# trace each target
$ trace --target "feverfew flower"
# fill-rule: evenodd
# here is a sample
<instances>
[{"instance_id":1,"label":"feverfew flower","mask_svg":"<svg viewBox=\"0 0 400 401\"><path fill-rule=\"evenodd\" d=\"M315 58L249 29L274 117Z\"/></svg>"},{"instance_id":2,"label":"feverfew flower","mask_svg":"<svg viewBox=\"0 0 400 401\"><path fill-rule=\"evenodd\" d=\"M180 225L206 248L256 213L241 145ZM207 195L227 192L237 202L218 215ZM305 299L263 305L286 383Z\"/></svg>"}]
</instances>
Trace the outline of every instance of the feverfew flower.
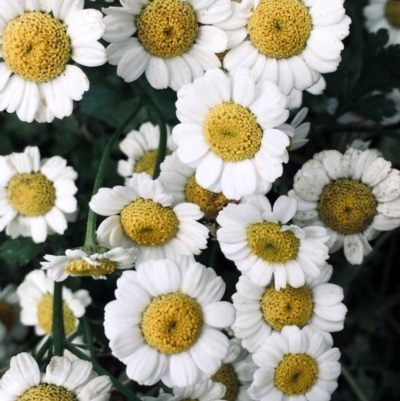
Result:
<instances>
[{"instance_id":1,"label":"feverfew flower","mask_svg":"<svg viewBox=\"0 0 400 401\"><path fill-rule=\"evenodd\" d=\"M137 249L135 248L126 249L120 247L108 250L104 248L102 253L95 253L89 254L83 250L79 249L70 250L66 250L65 256L44 255L45 262L41 262L42 269L47 271L47 275L56 281L64 281L69 275L74 276L91 276L95 279L106 279L106 275L112 274L117 269L129 269L133 267L136 259Z\"/></svg>"},{"instance_id":2,"label":"feverfew flower","mask_svg":"<svg viewBox=\"0 0 400 401\"><path fill-rule=\"evenodd\" d=\"M116 300L109 303L105 309L105 333L110 341L110 347L114 355L127 365L127 376L140 384L149 385L157 383L160 379L168 386L186 387L202 381L216 372L229 351L229 340L220 330L231 325L234 319L234 308L230 303L220 301L225 291L225 284L221 278L217 276L214 270L195 262L193 258L181 256L177 259L151 260L139 265L135 271L125 271L117 282Z\"/></svg>"},{"instance_id":3,"label":"feverfew flower","mask_svg":"<svg viewBox=\"0 0 400 401\"><path fill-rule=\"evenodd\" d=\"M231 0L212 0L208 1L196 0L127 0L122 2L122 7L110 7L102 10L106 15L104 22L106 26L106 31L103 37L106 41L111 43L106 50L110 64L117 65L117 74L127 82L135 81L145 72L147 80L155 89L163 89L169 87L177 91L182 85L202 76L209 68L218 68L222 65L215 53L226 51L228 38L226 33L221 29L212 25L222 21L231 15Z\"/></svg>"},{"instance_id":4,"label":"feverfew flower","mask_svg":"<svg viewBox=\"0 0 400 401\"><path fill-rule=\"evenodd\" d=\"M45 373L41 373L39 366L33 357L29 354L24 352L19 354L11 359L10 365L10 369L5 372L0 383L0 399L10 401L54 400L65 401L70 401L74 400L81 401L108 401L112 383L108 376L99 376L93 370L92 363L78 359L72 361L66 357L53 357L47 367Z\"/></svg>"},{"instance_id":5,"label":"feverfew flower","mask_svg":"<svg viewBox=\"0 0 400 401\"><path fill-rule=\"evenodd\" d=\"M67 221L74 221L77 208L77 201L74 196L77 191L74 181L78 178L76 171L71 167L67 167L67 161L59 156L55 156L41 161L38 147L28 147L21 153L13 153L7 156L0 156L0 232L6 228L6 234L14 238L19 236L32 237L33 241L39 243L45 241L48 234L63 234L67 227Z\"/></svg>"},{"instance_id":6,"label":"feverfew flower","mask_svg":"<svg viewBox=\"0 0 400 401\"><path fill-rule=\"evenodd\" d=\"M198 255L206 246L208 234L208 229L196 221L204 217L198 206L191 203L182 203L171 209L173 197L165 193L162 183L158 180L153 181L149 175L145 173L133 175L126 187L118 186L111 188L101 188L97 194L93 197L90 203L90 208L98 214L109 217L102 222L97 231L97 239L100 245L110 248L117 247L129 248L138 247L137 263L150 259L162 259L166 257L174 257L178 255Z\"/></svg>"},{"instance_id":7,"label":"feverfew flower","mask_svg":"<svg viewBox=\"0 0 400 401\"><path fill-rule=\"evenodd\" d=\"M297 289L289 285L284 289L276 291L272 284L262 286L251 283L248 277L241 276L236 286L237 292L232 297L236 313L236 319L232 327L236 337L242 339L242 345L251 352L255 352L263 343L273 330L280 331L285 327L293 325L302 328L307 325L325 335L324 332L336 332L342 330L347 309L345 305L340 302L344 299L343 289L339 286L328 282L332 274L332 266L326 264L321 270L320 277L313 279L306 275L306 283Z\"/></svg>"},{"instance_id":8,"label":"feverfew flower","mask_svg":"<svg viewBox=\"0 0 400 401\"><path fill-rule=\"evenodd\" d=\"M93 9L84 9L84 0L55 0L51 1L5 0L0 10L0 56L4 61L0 63L0 111L5 110L10 113L15 112L22 121L50 122L55 118L63 118L72 114L74 100L81 100L83 93L89 89L89 80L79 67L68 63L71 59L76 63L89 67L99 66L106 62L106 53L104 47L98 42L105 30L101 12Z\"/></svg>"},{"instance_id":9,"label":"feverfew flower","mask_svg":"<svg viewBox=\"0 0 400 401\"><path fill-rule=\"evenodd\" d=\"M332 348L332 339L328 340L320 333L307 326L301 330L294 326L283 327L282 333L275 332L265 340L264 345L257 350L253 357L254 362L260 367L254 374L254 380L248 392L252 400L277 400L296 399L306 401L330 400L330 396L337 387L337 379L341 371L341 367L339 362L340 354L338 348Z\"/></svg>"},{"instance_id":10,"label":"feverfew flower","mask_svg":"<svg viewBox=\"0 0 400 401\"><path fill-rule=\"evenodd\" d=\"M329 237L328 245L330 252L334 252L343 247L346 258L352 264L361 264L365 255L372 250L369 241L373 239L382 231L390 230L400 226L400 171L391 168L391 163L385 160L374 150L367 150L363 151L350 148L344 155L334 149L315 154L313 159L306 162L298 172L295 177L294 189L289 192L289 196L298 199L298 209L294 217L295 223L304 227L311 225L318 225L326 227Z\"/></svg>"},{"instance_id":11,"label":"feverfew flower","mask_svg":"<svg viewBox=\"0 0 400 401\"><path fill-rule=\"evenodd\" d=\"M288 98L280 93L278 86L270 81L263 81L257 84L249 74L249 70L244 68L230 76L218 69L207 71L204 77L197 80L192 84L186 85L178 92L177 117L182 122L173 128L173 139L178 146L177 153L180 161L196 169L196 182L204 188L216 193L221 192L229 199L237 200L246 195L269 192L272 183L284 173L282 164L288 161L287 147L290 143L289 137L282 131L276 128L287 120L289 113L286 107Z\"/></svg>"},{"instance_id":12,"label":"feverfew flower","mask_svg":"<svg viewBox=\"0 0 400 401\"><path fill-rule=\"evenodd\" d=\"M307 138L310 128L310 123L307 122L303 123L302 122L307 115L309 109L304 107L295 116L290 124L285 123L281 125L277 128L285 132L290 138L290 142L289 149L290 151L298 149L305 145L309 140Z\"/></svg>"},{"instance_id":13,"label":"feverfew flower","mask_svg":"<svg viewBox=\"0 0 400 401\"><path fill-rule=\"evenodd\" d=\"M227 258L234 261L237 267L241 271L255 284L265 287L274 277L274 286L277 291L284 287L288 284L295 288L304 286L307 274L314 278L318 277L321 269L326 263L328 256L328 248L325 244L329 238L324 228L315 226L302 229L295 225L287 225L297 211L297 204L295 200L284 196L278 198L273 207L264 195L254 195L242 199L239 205L230 204L219 213L217 221L221 227L217 232L217 237L222 251Z\"/></svg>"},{"instance_id":14,"label":"feverfew flower","mask_svg":"<svg viewBox=\"0 0 400 401\"><path fill-rule=\"evenodd\" d=\"M320 78L321 74L335 71L341 59L340 54L343 47L342 41L349 33L350 18L346 16L342 0L333 0L328 3L323 0L308 1L296 0L243 0L240 4L234 3L232 16L228 19L217 25L229 35L228 46L231 50L224 56L224 67L231 72L241 65L251 69L251 74L257 82L262 79L270 79L277 83L284 94L289 95L292 89L304 90L316 84Z\"/></svg>"}]
</instances>

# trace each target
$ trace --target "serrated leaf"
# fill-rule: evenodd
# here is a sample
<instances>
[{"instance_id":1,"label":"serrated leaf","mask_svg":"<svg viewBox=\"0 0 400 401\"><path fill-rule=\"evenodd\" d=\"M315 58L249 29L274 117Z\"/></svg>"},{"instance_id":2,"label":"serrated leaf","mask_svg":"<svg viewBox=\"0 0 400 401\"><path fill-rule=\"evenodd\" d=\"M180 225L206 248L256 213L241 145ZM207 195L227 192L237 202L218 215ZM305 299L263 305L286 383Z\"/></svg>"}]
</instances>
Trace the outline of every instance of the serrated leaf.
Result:
<instances>
[{"instance_id":1,"label":"serrated leaf","mask_svg":"<svg viewBox=\"0 0 400 401\"><path fill-rule=\"evenodd\" d=\"M3 243L0 248L0 257L5 261L10 264L16 264L22 266L26 265L38 255L41 249L43 244L37 244L33 242L31 238L22 238L11 239Z\"/></svg>"}]
</instances>

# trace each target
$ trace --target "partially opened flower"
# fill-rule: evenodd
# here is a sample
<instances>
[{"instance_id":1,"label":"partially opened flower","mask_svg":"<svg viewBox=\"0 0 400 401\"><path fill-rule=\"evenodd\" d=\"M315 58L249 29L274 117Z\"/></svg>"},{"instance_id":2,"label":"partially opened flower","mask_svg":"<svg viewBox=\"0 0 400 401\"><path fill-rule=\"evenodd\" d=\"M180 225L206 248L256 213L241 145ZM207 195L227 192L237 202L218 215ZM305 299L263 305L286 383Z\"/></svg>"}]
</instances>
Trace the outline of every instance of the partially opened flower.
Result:
<instances>
[{"instance_id":1,"label":"partially opened flower","mask_svg":"<svg viewBox=\"0 0 400 401\"><path fill-rule=\"evenodd\" d=\"M62 0L40 1L22 0L16 1L4 0L0 12L0 44L1 48L0 56L4 61L0 63L0 111L15 112L22 121L32 122L34 120L41 122L51 122L55 117L61 119L72 114L73 100L81 100L83 93L89 89L89 80L79 67L68 63L71 59L78 64L90 67L102 65L106 62L105 48L97 41L102 37L105 29L100 11L91 9L83 10L84 0Z\"/></svg>"},{"instance_id":2,"label":"partially opened flower","mask_svg":"<svg viewBox=\"0 0 400 401\"><path fill-rule=\"evenodd\" d=\"M262 79L270 79L277 83L284 94L289 95L293 88L300 90L304 90L316 84L320 78L321 74L335 71L341 59L340 54L343 47L342 41L349 33L350 18L346 16L342 0L333 0L327 3L323 0L308 1L296 0L244 0L240 4L234 3L232 16L228 19L217 25L229 35L228 46L231 50L224 56L224 67L231 72L241 65L251 69L251 74L257 82Z\"/></svg>"},{"instance_id":3,"label":"partially opened flower","mask_svg":"<svg viewBox=\"0 0 400 401\"><path fill-rule=\"evenodd\" d=\"M173 197L165 192L162 183L158 180L153 181L149 175L145 173L133 175L126 187L118 186L111 188L101 188L98 193L94 196L89 204L92 210L101 215L110 216L102 222L97 231L98 243L109 248L118 247L129 248L138 247L137 263L150 259L162 259L166 257L174 257L178 255L193 255L198 254L206 247L208 232L206 227L196 221L204 217L198 206L191 203L182 203L171 209Z\"/></svg>"},{"instance_id":4,"label":"partially opened flower","mask_svg":"<svg viewBox=\"0 0 400 401\"><path fill-rule=\"evenodd\" d=\"M117 74L127 82L136 81L145 71L146 77L151 85L157 89L171 88L177 90L184 84L202 76L209 68L217 68L222 65L215 53L224 52L227 47L227 34L220 29L212 25L222 21L231 15L231 0L212 0L208 1L194 0L122 0L122 7L110 7L102 10L106 15L104 21L107 30L102 38L111 43L107 48L107 54L110 64L117 65Z\"/></svg>"},{"instance_id":5,"label":"partially opened flower","mask_svg":"<svg viewBox=\"0 0 400 401\"><path fill-rule=\"evenodd\" d=\"M272 184L283 172L282 164L288 161L287 147L290 142L289 137L277 127L288 119L289 113L286 108L287 98L272 81L264 81L256 84L253 78L249 76L249 70L244 68L230 76L219 69L207 71L205 76L185 86L178 92L177 115L181 123L173 128L173 139L178 146L177 153L180 161L196 169L196 182L204 188L217 193L222 192L227 199L237 200L246 195L268 192Z\"/></svg>"},{"instance_id":6,"label":"partially opened flower","mask_svg":"<svg viewBox=\"0 0 400 401\"><path fill-rule=\"evenodd\" d=\"M34 326L37 335L50 335L52 331L53 320L54 280L46 276L45 272L41 270L34 270L28 274L18 288L18 294L21 307L21 322L27 326ZM85 315L86 308L91 302L91 298L87 290L82 289L74 292L63 286L62 298L63 296L63 310L64 326L65 336L77 331L79 320L77 319Z\"/></svg>"},{"instance_id":7,"label":"partially opened flower","mask_svg":"<svg viewBox=\"0 0 400 401\"><path fill-rule=\"evenodd\" d=\"M92 363L78 359L72 361L66 357L53 357L47 367L45 373L41 373L38 364L30 354L23 352L12 358L10 362L10 369L5 372L0 383L0 399L6 401L31 401L35 400L74 401L108 401L112 383L108 376L99 376L93 370Z\"/></svg>"},{"instance_id":8,"label":"partially opened flower","mask_svg":"<svg viewBox=\"0 0 400 401\"><path fill-rule=\"evenodd\" d=\"M117 269L128 269L132 268L136 259L137 249L135 248L126 249L120 247L109 250L103 248L102 253L95 253L89 254L83 250L79 249L70 250L66 250L65 256L44 255L45 262L41 262L42 269L47 271L47 275L56 281L63 281L69 276L90 276L96 279L106 279L106 276L113 273Z\"/></svg>"},{"instance_id":9,"label":"partially opened flower","mask_svg":"<svg viewBox=\"0 0 400 401\"><path fill-rule=\"evenodd\" d=\"M313 159L306 162L295 176L294 189L289 192L289 196L296 198L298 202L298 209L294 217L294 221L301 226L318 225L326 227L330 239L327 244L333 253L344 246L344 253L348 261L353 264L361 264L365 255L372 250L369 241L373 239L382 231L390 230L400 226L400 171L391 168L391 163L380 157L376 151L372 150L363 151L350 148L344 155L334 149L315 154Z\"/></svg>"},{"instance_id":10,"label":"partially opened flower","mask_svg":"<svg viewBox=\"0 0 400 401\"><path fill-rule=\"evenodd\" d=\"M67 167L67 161L59 156L55 156L41 161L38 147L28 147L21 153L13 153L7 156L0 156L0 232L6 228L6 234L14 238L19 236L32 237L33 241L38 243L46 240L48 234L63 234L67 227L67 221L74 221L77 208L77 201L74 196L77 191L74 181L78 178L76 171L71 167Z\"/></svg>"},{"instance_id":11,"label":"partially opened flower","mask_svg":"<svg viewBox=\"0 0 400 401\"><path fill-rule=\"evenodd\" d=\"M222 251L227 258L234 261L238 269L244 273L256 285L264 286L268 284L274 279L274 286L277 291L284 287L288 284L295 288L304 286L307 275L314 278L319 276L320 270L326 263L328 256L328 248L325 244L329 238L324 228L315 226L302 229L295 225L286 225L295 214L297 209L296 201L285 196L278 197L272 209L270 202L264 195L253 195L243 199L239 205L230 204L220 212L217 221L221 227L217 232L217 237Z\"/></svg>"},{"instance_id":12,"label":"partially opened flower","mask_svg":"<svg viewBox=\"0 0 400 401\"><path fill-rule=\"evenodd\" d=\"M127 365L127 376L141 384L150 385L157 383L160 379L168 386L186 387L202 381L216 372L229 351L229 340L220 330L231 325L234 319L234 308L230 303L220 301L225 291L225 284L221 278L217 276L214 270L195 262L193 258L181 256L175 259L151 260L140 264L135 271L125 271L117 283L116 300L109 303L105 309L105 332L110 341L110 347L114 355Z\"/></svg>"},{"instance_id":13,"label":"partially opened flower","mask_svg":"<svg viewBox=\"0 0 400 401\"><path fill-rule=\"evenodd\" d=\"M309 140L307 138L310 128L310 123L306 122L302 123L308 112L308 108L303 107L295 116L290 124L285 123L281 125L277 128L283 131L290 137L290 141L289 150L294 150L298 149L306 144Z\"/></svg>"},{"instance_id":14,"label":"partially opened flower","mask_svg":"<svg viewBox=\"0 0 400 401\"><path fill-rule=\"evenodd\" d=\"M235 322L232 326L236 337L242 339L243 346L251 352L255 352L263 343L273 330L280 331L285 327L293 325L302 328L306 325L321 332L336 332L342 330L347 309L345 305L341 302L344 298L343 289L339 286L328 282L332 274L332 266L326 265L321 270L320 277L312 279L306 275L306 282L303 286L296 288L289 285L284 289L277 291L272 284L262 286L253 284L246 276L241 276L236 286L237 292L232 297L237 313Z\"/></svg>"},{"instance_id":15,"label":"partially opened flower","mask_svg":"<svg viewBox=\"0 0 400 401\"><path fill-rule=\"evenodd\" d=\"M338 348L332 348L332 342L327 340L321 333L315 331L306 325L302 330L294 326L283 327L282 333L275 332L265 340L264 345L257 350L253 357L254 362L260 367L254 374L254 380L248 391L250 396L254 400L284 400L288 399L309 401L330 400L330 396L337 387L337 379L341 371L341 367L339 362L340 354Z\"/></svg>"}]
</instances>

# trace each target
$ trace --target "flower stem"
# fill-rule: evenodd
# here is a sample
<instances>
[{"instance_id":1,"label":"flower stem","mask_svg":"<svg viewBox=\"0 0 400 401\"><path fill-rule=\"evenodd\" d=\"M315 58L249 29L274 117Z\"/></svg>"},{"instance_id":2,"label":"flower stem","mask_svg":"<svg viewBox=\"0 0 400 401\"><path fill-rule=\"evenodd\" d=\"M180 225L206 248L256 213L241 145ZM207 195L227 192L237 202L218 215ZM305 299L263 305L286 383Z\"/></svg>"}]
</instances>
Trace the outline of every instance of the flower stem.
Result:
<instances>
[{"instance_id":1,"label":"flower stem","mask_svg":"<svg viewBox=\"0 0 400 401\"><path fill-rule=\"evenodd\" d=\"M369 401L369 399L364 393L361 387L350 373L348 369L342 363L342 371L343 375L348 383L355 393L360 401Z\"/></svg>"},{"instance_id":2,"label":"flower stem","mask_svg":"<svg viewBox=\"0 0 400 401\"><path fill-rule=\"evenodd\" d=\"M63 313L62 283L63 282L54 282L53 307L52 335L54 342L54 356L62 356L64 348L65 342L64 322Z\"/></svg>"},{"instance_id":3,"label":"flower stem","mask_svg":"<svg viewBox=\"0 0 400 401\"><path fill-rule=\"evenodd\" d=\"M96 194L100 188L103 182L104 176L111 151L115 143L120 136L131 121L137 114L142 107L142 103L140 101L135 107L132 112L123 123L115 132L111 137L108 142L104 150L96 177L93 190L92 197ZM89 209L85 242L85 246L96 245L96 238L95 234L96 226L97 214L90 209Z\"/></svg>"},{"instance_id":4,"label":"flower stem","mask_svg":"<svg viewBox=\"0 0 400 401\"><path fill-rule=\"evenodd\" d=\"M94 346L93 347L92 335L90 325L86 318L84 316L81 320L84 334L85 342L88 346L90 354L92 360L96 360L96 356Z\"/></svg>"},{"instance_id":5,"label":"flower stem","mask_svg":"<svg viewBox=\"0 0 400 401\"><path fill-rule=\"evenodd\" d=\"M79 358L83 360L86 360L92 363L94 371L100 375L107 375L111 380L115 388L119 391L126 397L128 401L140 401L140 398L133 393L117 379L106 370L100 366L97 362L93 361L92 359L69 343L65 345L67 349Z\"/></svg>"},{"instance_id":6,"label":"flower stem","mask_svg":"<svg viewBox=\"0 0 400 401\"><path fill-rule=\"evenodd\" d=\"M44 356L51 346L52 346L53 342L53 339L50 335L45 342L39 350L35 355L35 360L39 363L41 362Z\"/></svg>"}]
</instances>

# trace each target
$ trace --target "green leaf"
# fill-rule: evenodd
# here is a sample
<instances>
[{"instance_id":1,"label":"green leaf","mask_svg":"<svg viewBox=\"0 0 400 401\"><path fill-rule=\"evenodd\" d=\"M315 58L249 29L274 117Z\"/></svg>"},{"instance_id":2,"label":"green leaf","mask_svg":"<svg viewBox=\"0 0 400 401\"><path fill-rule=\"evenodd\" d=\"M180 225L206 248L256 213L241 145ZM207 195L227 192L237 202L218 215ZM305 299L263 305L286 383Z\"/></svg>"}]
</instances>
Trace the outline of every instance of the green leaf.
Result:
<instances>
[{"instance_id":1,"label":"green leaf","mask_svg":"<svg viewBox=\"0 0 400 401\"><path fill-rule=\"evenodd\" d=\"M10 264L16 264L22 266L26 265L38 255L41 249L43 244L37 244L33 242L31 238L21 238L23 237L15 239L6 241L1 245L0 250L0 257L5 261Z\"/></svg>"}]
</instances>

